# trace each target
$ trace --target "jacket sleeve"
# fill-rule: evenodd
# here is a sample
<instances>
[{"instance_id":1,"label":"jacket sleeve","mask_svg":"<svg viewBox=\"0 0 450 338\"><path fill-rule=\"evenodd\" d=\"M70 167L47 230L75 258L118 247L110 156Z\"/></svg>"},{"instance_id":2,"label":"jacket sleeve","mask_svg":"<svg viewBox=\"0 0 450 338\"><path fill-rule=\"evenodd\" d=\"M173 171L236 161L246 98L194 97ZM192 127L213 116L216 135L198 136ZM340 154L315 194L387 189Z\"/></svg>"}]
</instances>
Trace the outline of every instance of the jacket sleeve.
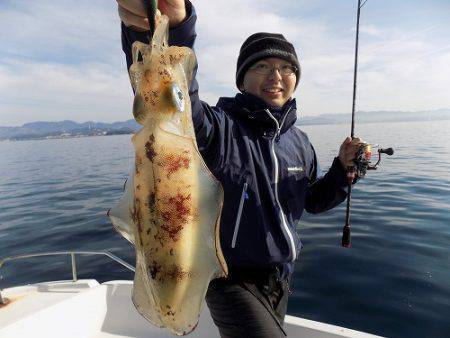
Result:
<instances>
[{"instance_id":1,"label":"jacket sleeve","mask_svg":"<svg viewBox=\"0 0 450 338\"><path fill-rule=\"evenodd\" d=\"M191 101L192 115L196 138L199 149L205 159L210 156L212 162L214 157L220 152L215 151L214 146L218 144L217 141L220 137L221 126L224 118L220 112L199 99L199 86L196 77L198 64L196 64L189 89L190 101ZM186 0L187 18L179 25L169 29L169 45L184 46L193 49L196 37L195 25L197 18L195 10L190 1ZM121 26L122 30L122 48L126 56L127 67L130 68L132 61L132 46L133 42L138 41L148 43L147 32L138 32L126 27L122 22Z\"/></svg>"},{"instance_id":2,"label":"jacket sleeve","mask_svg":"<svg viewBox=\"0 0 450 338\"><path fill-rule=\"evenodd\" d=\"M338 157L334 158L332 165L326 174L318 179L318 162L313 148L314 158L314 167L312 177L312 182L307 189L306 195L305 208L307 212L315 214L329 210L335 207L341 203L346 199L347 195L345 188L347 184L346 172L342 166Z\"/></svg>"}]
</instances>

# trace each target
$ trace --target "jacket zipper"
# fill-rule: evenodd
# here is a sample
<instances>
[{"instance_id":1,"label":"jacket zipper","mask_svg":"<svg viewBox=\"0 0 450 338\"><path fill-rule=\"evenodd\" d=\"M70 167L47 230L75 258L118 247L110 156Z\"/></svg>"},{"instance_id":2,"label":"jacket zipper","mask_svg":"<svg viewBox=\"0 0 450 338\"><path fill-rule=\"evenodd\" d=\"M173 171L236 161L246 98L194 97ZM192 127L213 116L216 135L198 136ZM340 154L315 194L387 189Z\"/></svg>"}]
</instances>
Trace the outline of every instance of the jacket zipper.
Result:
<instances>
[{"instance_id":1,"label":"jacket zipper","mask_svg":"<svg viewBox=\"0 0 450 338\"><path fill-rule=\"evenodd\" d=\"M242 216L242 211L245 200L245 196L248 185L248 184L249 183L245 182L242 190L240 202L238 210L235 224L234 229L234 231L232 239L231 247L234 248L236 243L238 231L239 231L240 222L241 214Z\"/></svg>"},{"instance_id":2,"label":"jacket zipper","mask_svg":"<svg viewBox=\"0 0 450 338\"><path fill-rule=\"evenodd\" d=\"M296 258L296 251L295 244L292 233L289 228L287 224L283 210L279 201L278 192L278 188L279 166L278 159L275 152L275 139L280 135L282 127L288 114L289 114L290 108L286 113L280 125L277 120L270 112L268 109L265 110L271 119L275 122L277 129L275 135L272 140L272 146L271 148L275 166L274 182L275 188L274 187L275 197L276 201L279 207L281 218L282 224L285 230L288 235L291 248L292 258L293 262Z\"/></svg>"}]
</instances>

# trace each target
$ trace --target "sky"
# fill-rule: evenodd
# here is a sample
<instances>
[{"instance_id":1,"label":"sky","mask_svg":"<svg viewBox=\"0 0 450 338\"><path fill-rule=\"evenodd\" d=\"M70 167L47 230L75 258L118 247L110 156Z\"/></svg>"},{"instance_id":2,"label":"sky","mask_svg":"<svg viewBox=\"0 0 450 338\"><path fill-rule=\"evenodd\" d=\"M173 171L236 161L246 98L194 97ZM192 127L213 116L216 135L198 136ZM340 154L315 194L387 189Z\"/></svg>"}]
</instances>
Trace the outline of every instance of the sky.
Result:
<instances>
[{"instance_id":1,"label":"sky","mask_svg":"<svg viewBox=\"0 0 450 338\"><path fill-rule=\"evenodd\" d=\"M115 0L0 0L0 21L3 25L0 40L0 126L19 126L27 122L72 120L79 122L91 121L112 122L130 119L133 98L120 41L120 23ZM235 84L235 68L240 46L250 34L261 31L283 34L296 48L302 69L302 78L295 94L301 116L311 116L328 113L350 113L352 104L353 73L357 0L192 0L198 14L195 51L199 62L198 79L200 87L200 98L213 106L221 96L234 96L237 91ZM450 108L450 0L368 0L362 9L361 18L357 102L357 110L372 111L414 111Z\"/></svg>"}]
</instances>

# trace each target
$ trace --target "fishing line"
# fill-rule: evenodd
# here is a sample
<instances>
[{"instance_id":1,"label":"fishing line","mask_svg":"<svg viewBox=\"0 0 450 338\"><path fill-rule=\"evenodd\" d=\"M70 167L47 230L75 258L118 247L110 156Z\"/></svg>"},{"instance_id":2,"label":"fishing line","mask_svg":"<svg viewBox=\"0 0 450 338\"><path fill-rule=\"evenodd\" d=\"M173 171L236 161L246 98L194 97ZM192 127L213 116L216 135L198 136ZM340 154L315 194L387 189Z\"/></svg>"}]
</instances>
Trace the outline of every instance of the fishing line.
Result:
<instances>
[{"instance_id":1,"label":"fishing line","mask_svg":"<svg viewBox=\"0 0 450 338\"><path fill-rule=\"evenodd\" d=\"M368 0L365 0L361 6L359 7L362 8Z\"/></svg>"}]
</instances>

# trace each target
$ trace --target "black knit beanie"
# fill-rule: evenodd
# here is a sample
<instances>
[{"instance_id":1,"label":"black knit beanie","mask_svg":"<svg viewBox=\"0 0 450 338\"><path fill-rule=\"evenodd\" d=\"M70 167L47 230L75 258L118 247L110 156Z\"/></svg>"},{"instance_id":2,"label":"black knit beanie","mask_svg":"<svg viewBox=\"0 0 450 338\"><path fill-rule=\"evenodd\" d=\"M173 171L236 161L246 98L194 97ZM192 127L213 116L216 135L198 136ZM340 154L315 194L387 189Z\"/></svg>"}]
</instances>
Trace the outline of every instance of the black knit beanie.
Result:
<instances>
[{"instance_id":1,"label":"black knit beanie","mask_svg":"<svg viewBox=\"0 0 450 338\"><path fill-rule=\"evenodd\" d=\"M297 68L296 75L296 82L295 86L296 88L300 79L300 65L293 45L285 39L285 37L281 34L269 33L259 32L261 33L256 33L247 38L241 47L237 63L236 78L236 84L238 88L241 86L246 72L251 66L260 60L272 57L280 58L289 62Z\"/></svg>"}]
</instances>

